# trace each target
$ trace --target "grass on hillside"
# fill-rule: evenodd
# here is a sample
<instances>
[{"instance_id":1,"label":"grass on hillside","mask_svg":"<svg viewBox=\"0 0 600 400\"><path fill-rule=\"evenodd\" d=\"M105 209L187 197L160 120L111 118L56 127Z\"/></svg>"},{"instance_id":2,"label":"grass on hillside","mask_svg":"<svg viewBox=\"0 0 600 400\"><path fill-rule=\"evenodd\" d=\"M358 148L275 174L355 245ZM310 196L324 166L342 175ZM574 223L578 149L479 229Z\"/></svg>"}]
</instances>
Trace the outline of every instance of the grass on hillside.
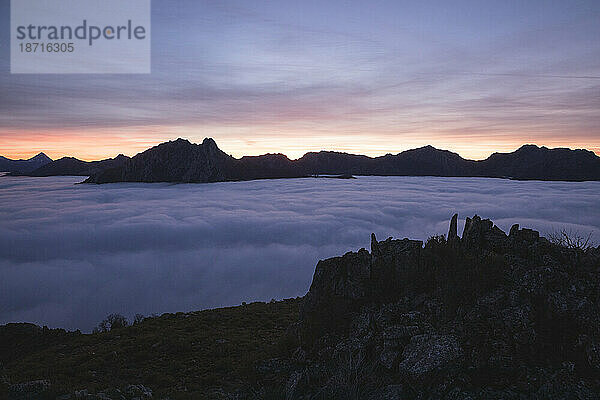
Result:
<instances>
[{"instance_id":1,"label":"grass on hillside","mask_svg":"<svg viewBox=\"0 0 600 400\"><path fill-rule=\"evenodd\" d=\"M27 338L21 334L11 339L4 334L4 340L12 341L25 353L14 357L0 353L5 383L0 378L0 398L8 389L8 383L13 384L42 379L50 380L54 394L72 393L76 390L87 389L91 392L133 384L142 384L152 389L157 396L175 399L202 398L212 391L233 392L237 387L262 384L256 372L257 362L278 357L281 352L279 343L289 325L297 320L300 299L290 299L278 302L256 303L233 307L187 313L165 314L158 317L148 318L134 325L104 333L64 335L53 339L48 345L36 345L36 341L44 341L44 335L37 334ZM11 346L7 341L5 350Z\"/></svg>"}]
</instances>

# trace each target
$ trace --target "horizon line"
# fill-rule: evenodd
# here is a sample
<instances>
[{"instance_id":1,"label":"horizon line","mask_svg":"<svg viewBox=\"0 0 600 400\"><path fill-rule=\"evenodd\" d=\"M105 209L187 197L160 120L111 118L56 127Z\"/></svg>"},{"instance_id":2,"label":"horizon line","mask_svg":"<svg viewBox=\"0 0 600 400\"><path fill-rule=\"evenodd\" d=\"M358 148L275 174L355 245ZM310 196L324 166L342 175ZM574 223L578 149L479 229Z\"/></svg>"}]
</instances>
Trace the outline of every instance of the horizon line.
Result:
<instances>
[{"instance_id":1,"label":"horizon line","mask_svg":"<svg viewBox=\"0 0 600 400\"><path fill-rule=\"evenodd\" d=\"M321 149L322 150L309 150L302 153L302 156L296 157L292 157L284 152L274 152L270 151L254 154L245 154L240 156L236 156L222 148L217 141L212 137L206 137L203 139L212 139L217 145L220 150L237 159L244 157L253 157L271 154L281 154L291 160L297 160L309 153L329 152L361 156L365 156L371 158L381 157L387 155L396 155L408 151L429 147L442 151L446 151L455 154L468 161L482 161L488 158L494 154L505 154L514 152L525 146L535 146L539 148L556 149L582 150L589 151L600 158L600 148L593 147L589 148L558 146L553 147L532 142L526 142L509 151L492 151L486 157L480 158L469 158L462 155L459 152L429 144L408 148L404 150L393 152L389 151L385 153L358 153L350 151ZM0 156L12 161L26 161L42 153L54 161L64 158L74 158L81 161L90 162L116 158L121 155L123 155L131 158L158 145L179 140L185 140L192 144L200 145L203 142L197 142L185 137L176 137L178 138L165 140L157 143L135 153L127 154L123 152L119 152L112 156L106 156L103 158L96 158L78 157L72 154L64 153L64 155L53 157L47 154L52 151L37 150L31 153L24 153L14 156L8 156L4 154L0 154Z\"/></svg>"}]
</instances>

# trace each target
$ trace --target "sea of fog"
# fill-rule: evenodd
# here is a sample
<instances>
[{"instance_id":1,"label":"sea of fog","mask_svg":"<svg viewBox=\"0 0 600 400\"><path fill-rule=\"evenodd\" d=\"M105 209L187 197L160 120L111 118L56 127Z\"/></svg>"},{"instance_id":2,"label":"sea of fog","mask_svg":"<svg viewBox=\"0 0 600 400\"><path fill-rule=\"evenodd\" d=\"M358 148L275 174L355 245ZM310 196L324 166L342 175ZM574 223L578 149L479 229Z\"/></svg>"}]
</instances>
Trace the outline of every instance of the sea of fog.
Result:
<instances>
[{"instance_id":1,"label":"sea of fog","mask_svg":"<svg viewBox=\"0 0 600 400\"><path fill-rule=\"evenodd\" d=\"M43 325L88 331L109 313L120 313L127 316L193 310L299 296L307 292L317 260L369 246L371 231L381 240L389 236L422 239L447 232L450 216L457 211L460 215L459 234L464 226L464 217L476 214L493 219L500 228L508 230L513 223L547 232L564 228L583 233L594 231L600 237L600 182L569 183L470 178L404 177L360 177L354 180L324 179L296 179L204 184L139 184L75 185L82 177L25 178L0 176L0 324L25 321Z\"/></svg>"}]
</instances>

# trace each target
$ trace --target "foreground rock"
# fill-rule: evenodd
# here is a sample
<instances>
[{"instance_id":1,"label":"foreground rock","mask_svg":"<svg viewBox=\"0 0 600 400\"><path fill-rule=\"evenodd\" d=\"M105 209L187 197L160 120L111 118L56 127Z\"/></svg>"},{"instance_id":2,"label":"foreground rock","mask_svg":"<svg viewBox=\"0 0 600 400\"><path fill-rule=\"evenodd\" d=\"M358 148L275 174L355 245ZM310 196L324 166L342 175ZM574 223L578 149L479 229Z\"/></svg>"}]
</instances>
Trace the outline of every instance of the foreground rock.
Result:
<instances>
[{"instance_id":1,"label":"foreground rock","mask_svg":"<svg viewBox=\"0 0 600 400\"><path fill-rule=\"evenodd\" d=\"M294 387L292 398L363 399L566 399L600 399L600 248L569 248L552 243L535 231L513 226L508 235L490 221L476 216L467 219L462 237L457 235L457 215L451 219L448 237L434 237L424 243L407 239L378 241L373 234L370 252L364 249L319 262L309 291L302 305L299 322L289 330L287 340L292 354L305 354L301 361L291 357L290 381Z\"/></svg>"}]
</instances>

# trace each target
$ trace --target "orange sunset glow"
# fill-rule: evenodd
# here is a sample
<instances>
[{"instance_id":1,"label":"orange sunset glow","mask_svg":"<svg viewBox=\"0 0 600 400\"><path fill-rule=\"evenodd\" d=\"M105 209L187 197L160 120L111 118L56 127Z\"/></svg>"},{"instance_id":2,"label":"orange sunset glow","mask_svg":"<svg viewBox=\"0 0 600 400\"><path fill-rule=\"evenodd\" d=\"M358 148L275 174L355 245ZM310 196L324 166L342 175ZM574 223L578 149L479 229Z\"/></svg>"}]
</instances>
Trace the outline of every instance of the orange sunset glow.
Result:
<instances>
[{"instance_id":1,"label":"orange sunset glow","mask_svg":"<svg viewBox=\"0 0 600 400\"><path fill-rule=\"evenodd\" d=\"M563 10L559 5L469 6L474 18L441 4L433 9L447 10L438 15L423 5L375 5L372 11L377 18L377 29L363 21L364 11L359 3L343 7L344 19L337 7L305 5L295 12L264 3L251 12L244 4L231 8L203 3L153 7L152 26L157 35L153 43L151 74L8 74L8 52L0 61L3 73L0 77L0 156L24 159L43 151L54 159L67 155L88 161L110 158L122 153L131 156L154 145L181 137L197 143L211 136L224 151L236 157L280 152L293 159L309 151L330 150L376 156L428 145L458 153L467 159L484 159L494 152L510 152L527 143L550 147L583 148L600 152L600 49L597 20L589 8ZM208 16L199 24L196 15ZM536 15L534 22L522 15Z\"/></svg>"},{"instance_id":2,"label":"orange sunset glow","mask_svg":"<svg viewBox=\"0 0 600 400\"><path fill-rule=\"evenodd\" d=\"M586 137L573 137L568 140L558 138L542 139L531 136L527 137L504 137L488 141L475 141L469 136L456 136L450 139L444 135L426 135L426 141L419 135L403 135L400 141L391 134L360 134L329 136L312 134L308 132L295 132L291 135L265 134L265 129L255 133L248 131L238 135L227 133L227 129L212 129L214 135L205 129L157 129L150 133L140 128L140 130L126 130L120 134L97 131L83 134L76 131L22 132L13 133L19 137L18 141L11 140L10 137L0 137L0 148L3 156L14 159L26 159L43 152L53 159L69 156L89 161L112 158L119 154L132 156L160 143L182 137L194 143L201 143L204 137L213 137L223 151L238 158L247 155L257 155L269 153L283 153L293 160L310 151L328 150L367 155L373 157L390 153L394 154L406 150L431 144L435 147L457 153L464 158L478 160L487 158L492 152L512 152L524 144L533 144L549 147L564 147L574 149L584 148L600 154L600 146L590 143Z\"/></svg>"}]
</instances>

